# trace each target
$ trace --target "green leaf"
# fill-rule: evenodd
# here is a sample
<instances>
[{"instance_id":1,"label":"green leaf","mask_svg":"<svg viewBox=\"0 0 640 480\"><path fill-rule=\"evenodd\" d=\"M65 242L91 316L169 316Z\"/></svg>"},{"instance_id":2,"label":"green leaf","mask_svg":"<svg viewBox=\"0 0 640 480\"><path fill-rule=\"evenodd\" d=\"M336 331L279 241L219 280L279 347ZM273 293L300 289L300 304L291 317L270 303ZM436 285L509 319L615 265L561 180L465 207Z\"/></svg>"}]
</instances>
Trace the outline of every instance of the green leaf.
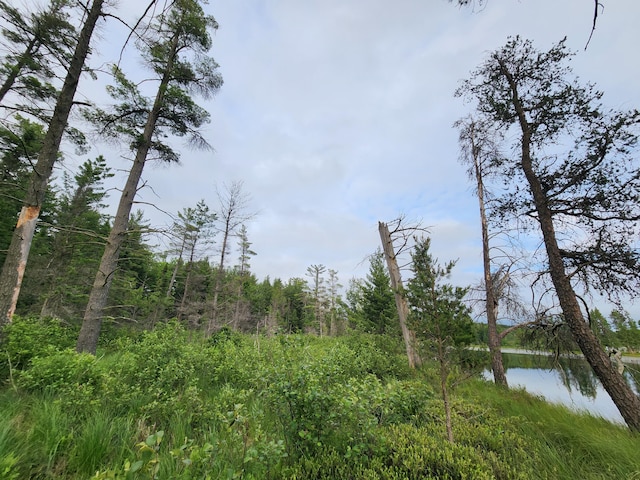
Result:
<instances>
[{"instance_id":1,"label":"green leaf","mask_svg":"<svg viewBox=\"0 0 640 480\"><path fill-rule=\"evenodd\" d=\"M132 473L134 473L140 470L144 464L145 463L141 460L137 460L139 461L134 462L131 467L129 471Z\"/></svg>"}]
</instances>

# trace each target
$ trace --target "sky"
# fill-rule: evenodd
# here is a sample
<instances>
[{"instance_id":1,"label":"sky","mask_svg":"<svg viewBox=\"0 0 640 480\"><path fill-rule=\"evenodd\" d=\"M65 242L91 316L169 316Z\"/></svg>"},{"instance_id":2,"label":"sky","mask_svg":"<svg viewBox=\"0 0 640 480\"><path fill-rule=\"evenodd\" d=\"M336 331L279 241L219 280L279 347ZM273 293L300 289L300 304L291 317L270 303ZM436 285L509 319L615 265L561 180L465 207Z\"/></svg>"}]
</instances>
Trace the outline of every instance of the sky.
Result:
<instances>
[{"instance_id":1,"label":"sky","mask_svg":"<svg viewBox=\"0 0 640 480\"><path fill-rule=\"evenodd\" d=\"M505 44L509 36L521 35L543 51L566 36L568 47L578 53L572 62L575 74L605 91L604 104L626 110L640 106L640 28L640 3L635 0L601 0L596 31L585 52L593 20L594 2L585 0L488 0L483 7L460 7L442 0L212 0L203 8L219 22L210 53L217 62L225 83L214 99L197 102L211 113L211 122L201 131L215 151L193 151L177 140L171 143L181 152L181 165L146 165L143 177L146 186L139 193L140 206L154 227L171 225L173 215L203 199L213 209L219 208L215 189L239 180L250 199L248 210L257 214L246 226L256 256L251 259L251 270L259 279L303 277L309 265L323 265L338 272L339 282L346 286L352 277L364 277L369 269L368 256L379 247L378 221L390 221L402 215L429 228L434 254L441 262L458 259L451 282L461 285L477 284L482 276L482 256L477 198L459 160L459 145L453 123L473 110L453 94L457 86L492 52ZM102 26L91 65L112 61L125 35L112 20ZM102 153L115 169L126 169L120 152L94 138L91 157ZM110 101L88 77L80 85L77 96L104 106ZM115 11L127 21L140 14L138 2L121 2ZM144 75L137 60L127 65L129 75ZM124 185L125 173L118 171L113 185ZM112 203L117 202L118 193L111 192Z\"/></svg>"}]
</instances>

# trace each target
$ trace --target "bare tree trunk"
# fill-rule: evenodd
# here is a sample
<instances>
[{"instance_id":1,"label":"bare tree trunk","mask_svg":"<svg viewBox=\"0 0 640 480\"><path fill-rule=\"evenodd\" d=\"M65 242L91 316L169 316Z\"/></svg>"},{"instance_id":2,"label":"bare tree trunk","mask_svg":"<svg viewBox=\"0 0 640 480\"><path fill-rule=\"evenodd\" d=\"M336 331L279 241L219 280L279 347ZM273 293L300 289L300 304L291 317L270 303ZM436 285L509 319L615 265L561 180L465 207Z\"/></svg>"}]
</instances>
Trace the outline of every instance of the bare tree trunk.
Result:
<instances>
[{"instance_id":1,"label":"bare tree trunk","mask_svg":"<svg viewBox=\"0 0 640 480\"><path fill-rule=\"evenodd\" d=\"M207 328L205 332L207 336L211 335L217 327L218 307L219 294L221 289L222 281L222 276L223 272L222 267L219 266L216 270L215 277L214 290L214 294L212 302L212 307L211 316L208 323Z\"/></svg>"},{"instance_id":2,"label":"bare tree trunk","mask_svg":"<svg viewBox=\"0 0 640 480\"><path fill-rule=\"evenodd\" d=\"M219 298L222 288L222 283L224 276L225 259L227 248L230 238L236 231L239 226L248 219L252 218L254 214L248 214L244 213L249 198L242 191L242 182L233 182L230 186L226 187L226 191L222 192L218 191L218 197L221 208L220 214L224 224L220 259L215 277L213 302L211 316L206 329L206 334L210 335L218 322L218 306Z\"/></svg>"},{"instance_id":3,"label":"bare tree trunk","mask_svg":"<svg viewBox=\"0 0 640 480\"><path fill-rule=\"evenodd\" d=\"M189 288L191 279L191 275L193 264L191 261L187 265L187 273L185 279L185 283L182 296L180 306L177 315L178 321L183 319L186 306L187 298L189 292Z\"/></svg>"},{"instance_id":4,"label":"bare tree trunk","mask_svg":"<svg viewBox=\"0 0 640 480\"><path fill-rule=\"evenodd\" d=\"M54 165L58 157L59 148L64 130L66 126L79 80L89 51L90 42L96 24L102 13L103 0L94 0L85 20L80 36L52 117L27 190L25 199L7 254L0 279L0 326L10 322L15 310L37 222Z\"/></svg>"},{"instance_id":5,"label":"bare tree trunk","mask_svg":"<svg viewBox=\"0 0 640 480\"><path fill-rule=\"evenodd\" d=\"M414 332L409 329L407 325L407 319L409 310L406 299L403 293L403 287L392 243L391 238L387 224L379 221L379 232L382 242L384 255L387 263L391 280L391 284L394 294L401 329L406 349L409 365L412 369L420 366L422 362L415 348L416 341Z\"/></svg>"},{"instance_id":6,"label":"bare tree trunk","mask_svg":"<svg viewBox=\"0 0 640 480\"><path fill-rule=\"evenodd\" d=\"M547 198L540 181L534 170L530 151L531 133L526 115L518 96L518 92L512 77L507 68L501 63L503 73L509 82L513 97L513 102L519 121L522 133L521 148L521 167L529 184L535 205L548 258L550 275L565 319L576 341L585 357L631 430L640 432L640 399L626 382L623 376L612 363L583 316L577 297L570 280L567 275L555 232L552 214L548 206Z\"/></svg>"},{"instance_id":7,"label":"bare tree trunk","mask_svg":"<svg viewBox=\"0 0 640 480\"><path fill-rule=\"evenodd\" d=\"M89 297L76 347L77 351L95 354L103 320L103 312L108 302L108 297L113 278L116 272L121 248L126 239L130 215L139 180L141 177L148 148L141 147L138 151L121 196L118 208L92 288Z\"/></svg>"},{"instance_id":8,"label":"bare tree trunk","mask_svg":"<svg viewBox=\"0 0 640 480\"><path fill-rule=\"evenodd\" d=\"M484 193L484 185L482 171L478 158L474 155L473 161L477 185L477 192L481 222L484 278L486 297L486 309L488 332L488 345L490 353L492 369L494 377L494 382L498 385L508 388L508 384L503 363L501 348L501 339L498 333L497 326L497 314L496 310L498 303L491 273L491 263L489 243L488 224L486 216ZM472 146L473 152L477 150ZM475 139L471 138L472 143Z\"/></svg>"},{"instance_id":9,"label":"bare tree trunk","mask_svg":"<svg viewBox=\"0 0 640 480\"><path fill-rule=\"evenodd\" d=\"M172 274L167 290L166 294L166 298L170 298L174 284L175 285L176 280L178 271L182 264L182 257L184 252L185 246L185 239L184 237L180 249L179 255L177 259L175 268L173 270Z\"/></svg>"},{"instance_id":10,"label":"bare tree trunk","mask_svg":"<svg viewBox=\"0 0 640 480\"><path fill-rule=\"evenodd\" d=\"M206 335L211 335L216 327L218 318L218 306L219 296L221 291L224 272L224 265L229 236L231 234L230 227L230 223L233 217L231 215L234 210L231 208L228 210L229 214L225 219L225 228L223 234L223 240L221 250L221 254L218 266L215 273L214 292L211 316L206 331Z\"/></svg>"}]
</instances>

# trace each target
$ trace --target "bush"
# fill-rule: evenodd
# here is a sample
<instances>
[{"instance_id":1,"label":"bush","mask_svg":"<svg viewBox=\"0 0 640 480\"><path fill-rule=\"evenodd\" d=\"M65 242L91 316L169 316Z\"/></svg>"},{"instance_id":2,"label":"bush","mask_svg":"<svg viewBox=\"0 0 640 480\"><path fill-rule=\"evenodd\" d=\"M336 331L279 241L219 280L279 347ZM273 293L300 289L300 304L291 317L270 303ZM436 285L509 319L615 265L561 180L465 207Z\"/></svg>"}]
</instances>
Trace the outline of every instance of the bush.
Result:
<instances>
[{"instance_id":1,"label":"bush","mask_svg":"<svg viewBox=\"0 0 640 480\"><path fill-rule=\"evenodd\" d=\"M198 344L190 341L188 332L177 323L170 323L143 334L138 342L132 342L127 345L128 350L122 351L114 361L111 367L112 372L106 386L105 395L110 398L111 406L124 412L130 410L146 417L150 422L159 425L166 425L174 415L189 415L195 424L205 422L211 419L204 404L202 388L213 369L212 361L205 348Z\"/></svg>"},{"instance_id":2,"label":"bush","mask_svg":"<svg viewBox=\"0 0 640 480\"><path fill-rule=\"evenodd\" d=\"M7 378L10 367L16 370L21 370L28 367L32 359L46 356L52 353L75 347L78 330L64 325L58 320L53 318L23 317L15 315L11 323L4 327L0 336L3 341L0 353L0 372L1 378Z\"/></svg>"},{"instance_id":3,"label":"bush","mask_svg":"<svg viewBox=\"0 0 640 480\"><path fill-rule=\"evenodd\" d=\"M71 408L78 412L82 412L89 408L94 408L100 403L104 382L106 377L97 360L94 356L84 353L80 354L72 350L64 350L45 357L36 357L31 360L31 365L28 369L21 372L17 378L17 385L29 392L51 394L57 397L57 401L66 408Z\"/></svg>"}]
</instances>

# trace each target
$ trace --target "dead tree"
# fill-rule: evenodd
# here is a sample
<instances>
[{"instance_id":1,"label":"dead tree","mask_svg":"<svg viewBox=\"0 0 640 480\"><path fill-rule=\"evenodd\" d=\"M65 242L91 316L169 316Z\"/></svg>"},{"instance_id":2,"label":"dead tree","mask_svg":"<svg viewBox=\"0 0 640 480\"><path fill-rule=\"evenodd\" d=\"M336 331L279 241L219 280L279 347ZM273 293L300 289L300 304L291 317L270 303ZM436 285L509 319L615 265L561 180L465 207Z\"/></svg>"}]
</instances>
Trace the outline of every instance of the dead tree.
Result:
<instances>
[{"instance_id":1,"label":"dead tree","mask_svg":"<svg viewBox=\"0 0 640 480\"><path fill-rule=\"evenodd\" d=\"M403 218L401 217L390 223L395 227L390 231L387 223L379 222L379 232L383 248L384 256L386 260L391 280L391 285L394 292L399 321L407 353L408 361L411 368L415 368L421 365L422 361L416 348L416 340L415 333L408 328L407 323L407 319L409 310L401 278L400 269L397 260L397 255L403 251L408 243L408 241L419 227L403 227L402 222ZM394 248L394 239L403 241L397 253Z\"/></svg>"}]
</instances>

